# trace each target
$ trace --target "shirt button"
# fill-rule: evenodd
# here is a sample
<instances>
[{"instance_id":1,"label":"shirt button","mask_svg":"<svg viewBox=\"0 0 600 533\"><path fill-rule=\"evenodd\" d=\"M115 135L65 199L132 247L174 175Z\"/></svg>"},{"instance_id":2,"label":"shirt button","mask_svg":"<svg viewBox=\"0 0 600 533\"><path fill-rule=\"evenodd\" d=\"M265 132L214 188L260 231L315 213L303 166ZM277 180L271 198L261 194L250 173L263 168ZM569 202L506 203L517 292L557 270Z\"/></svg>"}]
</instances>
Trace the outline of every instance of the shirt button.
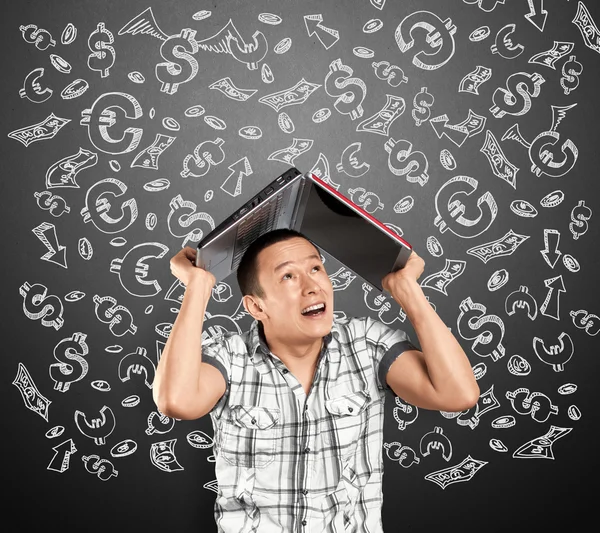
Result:
<instances>
[{"instance_id":1,"label":"shirt button","mask_svg":"<svg viewBox=\"0 0 600 533\"><path fill-rule=\"evenodd\" d=\"M256 424L256 420L254 417L251 421L252 424Z\"/></svg>"},{"instance_id":2,"label":"shirt button","mask_svg":"<svg viewBox=\"0 0 600 533\"><path fill-rule=\"evenodd\" d=\"M304 453L308 453L310 452L310 448L308 446L306 449L305 447Z\"/></svg>"},{"instance_id":3,"label":"shirt button","mask_svg":"<svg viewBox=\"0 0 600 533\"><path fill-rule=\"evenodd\" d=\"M284 374L287 374L288 372L287 368L286 370L285 368L283 371Z\"/></svg>"},{"instance_id":4,"label":"shirt button","mask_svg":"<svg viewBox=\"0 0 600 533\"><path fill-rule=\"evenodd\" d=\"M305 496L308 492L308 491L307 489L303 489L302 492Z\"/></svg>"},{"instance_id":5,"label":"shirt button","mask_svg":"<svg viewBox=\"0 0 600 533\"><path fill-rule=\"evenodd\" d=\"M303 526L306 526L307 525L307 521L305 520L303 520L302 523Z\"/></svg>"}]
</instances>

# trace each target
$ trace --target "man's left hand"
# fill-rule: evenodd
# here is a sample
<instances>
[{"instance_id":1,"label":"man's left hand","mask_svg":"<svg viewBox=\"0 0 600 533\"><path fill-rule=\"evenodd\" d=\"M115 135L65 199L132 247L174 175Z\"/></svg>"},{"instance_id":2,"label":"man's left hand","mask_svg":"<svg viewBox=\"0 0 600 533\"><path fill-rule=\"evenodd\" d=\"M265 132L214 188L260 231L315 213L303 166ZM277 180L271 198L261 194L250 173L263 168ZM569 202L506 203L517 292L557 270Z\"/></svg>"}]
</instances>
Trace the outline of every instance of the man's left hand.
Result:
<instances>
[{"instance_id":1,"label":"man's left hand","mask_svg":"<svg viewBox=\"0 0 600 533\"><path fill-rule=\"evenodd\" d=\"M382 279L382 287L391 294L393 294L393 288L404 281L416 282L423 272L424 270L425 262L413 249L404 267L394 272L391 272Z\"/></svg>"}]
</instances>

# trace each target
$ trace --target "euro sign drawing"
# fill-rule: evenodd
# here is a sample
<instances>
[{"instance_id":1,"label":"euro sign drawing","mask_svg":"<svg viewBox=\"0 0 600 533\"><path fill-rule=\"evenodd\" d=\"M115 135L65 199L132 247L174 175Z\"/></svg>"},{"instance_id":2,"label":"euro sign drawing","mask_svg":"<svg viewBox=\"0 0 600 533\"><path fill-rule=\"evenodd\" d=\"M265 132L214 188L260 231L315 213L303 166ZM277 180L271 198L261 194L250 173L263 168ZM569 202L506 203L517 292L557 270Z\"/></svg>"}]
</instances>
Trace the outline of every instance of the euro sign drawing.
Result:
<instances>
[{"instance_id":1,"label":"euro sign drawing","mask_svg":"<svg viewBox=\"0 0 600 533\"><path fill-rule=\"evenodd\" d=\"M443 21L436 15L428 11L417 11L404 18L397 27L395 33L395 38L400 51L404 53L411 49L415 43L413 33L416 28L421 28L427 32L425 42L421 42L419 51L415 54L412 61L415 66L424 70L434 70L443 66L451 59L455 52L455 44L454 35L457 29L450 18Z\"/></svg>"}]
</instances>

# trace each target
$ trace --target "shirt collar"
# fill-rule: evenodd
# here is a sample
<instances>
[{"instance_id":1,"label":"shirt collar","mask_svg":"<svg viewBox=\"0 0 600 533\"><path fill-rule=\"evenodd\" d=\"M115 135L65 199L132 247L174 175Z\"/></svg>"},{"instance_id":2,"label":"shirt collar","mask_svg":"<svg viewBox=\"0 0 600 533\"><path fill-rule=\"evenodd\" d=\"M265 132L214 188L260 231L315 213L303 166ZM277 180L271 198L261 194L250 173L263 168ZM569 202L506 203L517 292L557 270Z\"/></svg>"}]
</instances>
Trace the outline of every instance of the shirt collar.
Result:
<instances>
[{"instance_id":1,"label":"shirt collar","mask_svg":"<svg viewBox=\"0 0 600 533\"><path fill-rule=\"evenodd\" d=\"M256 355L257 358L271 354L268 346L264 332L264 328L261 322L255 319L251 325L249 331L249 338L251 347L250 352L251 356ZM325 352L332 339L335 333L336 339L339 335L339 334L335 320L334 319L330 332L323 337L323 350Z\"/></svg>"}]
</instances>

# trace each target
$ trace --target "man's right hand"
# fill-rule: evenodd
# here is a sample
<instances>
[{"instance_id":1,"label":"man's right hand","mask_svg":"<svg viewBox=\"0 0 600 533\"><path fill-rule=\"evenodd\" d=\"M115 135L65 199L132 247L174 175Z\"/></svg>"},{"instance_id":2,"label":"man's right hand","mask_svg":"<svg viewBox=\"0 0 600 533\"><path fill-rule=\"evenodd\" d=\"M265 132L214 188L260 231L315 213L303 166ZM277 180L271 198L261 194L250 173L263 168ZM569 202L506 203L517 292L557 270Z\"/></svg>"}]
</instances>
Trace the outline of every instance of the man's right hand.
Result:
<instances>
[{"instance_id":1,"label":"man's right hand","mask_svg":"<svg viewBox=\"0 0 600 533\"><path fill-rule=\"evenodd\" d=\"M202 268L195 265L196 261L196 257L197 249L186 246L170 259L170 265L171 273L179 279L186 287L191 284L203 286L209 295L216 282L215 276L210 272Z\"/></svg>"}]
</instances>

